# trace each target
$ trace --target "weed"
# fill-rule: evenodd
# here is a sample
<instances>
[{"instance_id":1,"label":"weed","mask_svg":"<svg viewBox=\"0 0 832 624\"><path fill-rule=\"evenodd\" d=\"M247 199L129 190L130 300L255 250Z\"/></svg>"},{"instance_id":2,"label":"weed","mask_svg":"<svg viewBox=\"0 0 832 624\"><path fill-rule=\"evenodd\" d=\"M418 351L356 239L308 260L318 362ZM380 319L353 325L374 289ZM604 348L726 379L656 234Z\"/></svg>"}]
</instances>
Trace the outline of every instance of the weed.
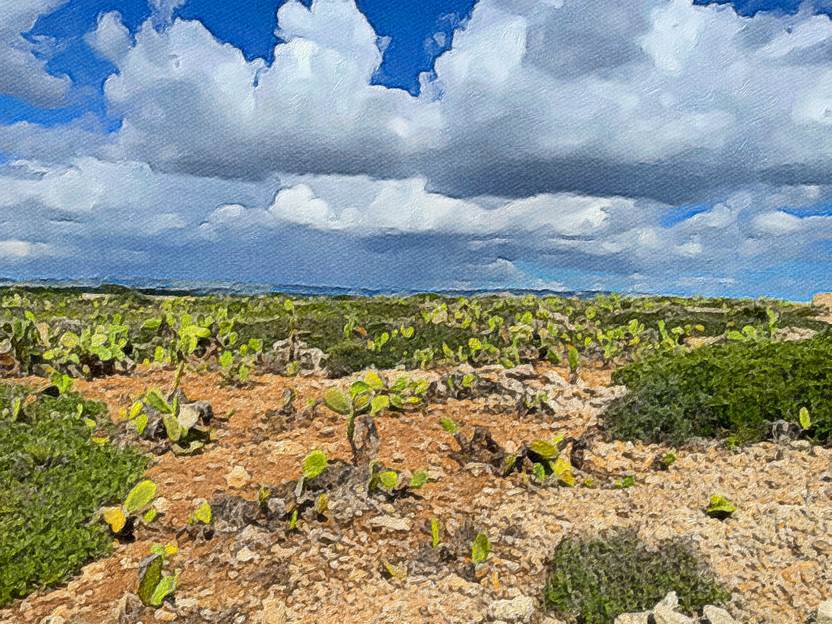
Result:
<instances>
[{"instance_id":1,"label":"weed","mask_svg":"<svg viewBox=\"0 0 832 624\"><path fill-rule=\"evenodd\" d=\"M94 417L105 412L103 405L83 401L74 394L58 398L41 396L25 407L26 422L4 422L0 428L0 491L4 492L0 506L0 606L35 589L52 586L66 579L88 561L107 553L111 547L111 536L103 523L90 521L101 506L123 498L143 472L146 460L135 451L90 442L90 428L78 416L78 407ZM7 398L22 391L11 386L0 386L0 408L8 409Z\"/></svg>"},{"instance_id":2,"label":"weed","mask_svg":"<svg viewBox=\"0 0 832 624\"><path fill-rule=\"evenodd\" d=\"M556 548L550 565L545 591L545 602L559 617L568 618L587 624L612 624L616 617L623 613L649 610L669 592L674 590L678 595L681 609L691 615L708 604L722 604L729 596L702 562L699 553L684 540L677 538L663 541L651 548L641 542L634 530L620 529L595 538L586 539L575 536L564 538Z\"/></svg>"},{"instance_id":3,"label":"weed","mask_svg":"<svg viewBox=\"0 0 832 624\"><path fill-rule=\"evenodd\" d=\"M782 343L744 341L706 347L684 354L658 355L616 371L613 376L614 382L628 386L629 393L612 404L602 417L609 437L661 442L681 443L694 436L723 437L733 435L738 443L758 441L770 436L772 423L781 419L798 425L803 408L803 424L810 424L805 433L807 438L818 443L832 442L832 404L827 400L832 392L832 332L826 332L806 341Z\"/></svg>"}]
</instances>

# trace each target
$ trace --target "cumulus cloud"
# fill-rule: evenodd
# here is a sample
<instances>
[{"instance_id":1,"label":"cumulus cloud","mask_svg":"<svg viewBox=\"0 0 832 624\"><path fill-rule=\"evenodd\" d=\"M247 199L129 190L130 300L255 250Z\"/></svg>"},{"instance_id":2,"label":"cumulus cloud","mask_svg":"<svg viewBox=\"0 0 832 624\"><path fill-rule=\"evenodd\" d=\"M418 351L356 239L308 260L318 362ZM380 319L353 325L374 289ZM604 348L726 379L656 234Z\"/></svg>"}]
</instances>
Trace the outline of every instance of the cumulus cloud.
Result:
<instances>
[{"instance_id":1,"label":"cumulus cloud","mask_svg":"<svg viewBox=\"0 0 832 624\"><path fill-rule=\"evenodd\" d=\"M17 240L0 240L0 258L6 261L12 261L25 259L40 256L56 255L54 251L48 244Z\"/></svg>"},{"instance_id":2,"label":"cumulus cloud","mask_svg":"<svg viewBox=\"0 0 832 624\"><path fill-rule=\"evenodd\" d=\"M218 42L200 22L176 20L168 29L158 30L146 23L135 36L135 44L117 64L119 71L107 80L105 90L111 111L125 119L120 139L124 154L165 169L203 175L257 177L276 171L357 173L385 168L392 174L400 152L414 149L433 135L419 130L434 123L433 105L424 106L405 92L368 84L381 61L376 34L352 2L344 0L317 0L310 10L297 2L287 2L278 11L279 35L286 42L276 47L274 63L267 66L261 58L248 62L238 48Z\"/></svg>"},{"instance_id":3,"label":"cumulus cloud","mask_svg":"<svg viewBox=\"0 0 832 624\"><path fill-rule=\"evenodd\" d=\"M0 127L0 151L19 160L0 168L0 220L12 241L64 241L86 259L169 267L184 257L207 272L283 282L411 285L424 288L466 284L558 287L568 280L599 289L677 284L681 288L724 289L746 275L806 259L831 260L832 219L817 208L832 200L828 177L832 164L832 21L813 14L740 16L728 6L694 6L690 0L480 0L430 74L422 75L420 96L374 84L385 46L352 0L314 0L309 8L294 0L280 6L274 62L247 60L240 49L220 42L199 22L171 18L181 1L154 0L152 19L130 34L116 12L104 13L85 41L117 68L104 85L109 114L123 122L112 137L87 119L56 129L24 124Z\"/></svg>"},{"instance_id":4,"label":"cumulus cloud","mask_svg":"<svg viewBox=\"0 0 832 624\"><path fill-rule=\"evenodd\" d=\"M172 20L175 11L182 6L186 4L187 0L150 0L149 3L153 11L152 20L155 26L159 27L169 24Z\"/></svg>"},{"instance_id":5,"label":"cumulus cloud","mask_svg":"<svg viewBox=\"0 0 832 624\"><path fill-rule=\"evenodd\" d=\"M487 194L521 197L554 192L648 197L667 202L699 200L750 184L792 185L824 182L832 161L832 72L826 52L832 48L832 23L827 16L809 14L740 16L728 6L695 6L688 0L626 0L616 3L539 0L481 0L450 50L437 59L434 73L423 75L420 97L371 83L381 61L377 35L351 0L315 0L308 9L295 0L283 4L278 14L280 39L273 64L246 60L238 48L218 42L199 22L177 21L162 31L145 24L106 85L111 110L125 119L119 145L125 155L171 171L252 178L276 171L402 178L425 176L433 189L456 196Z\"/></svg>"},{"instance_id":6,"label":"cumulus cloud","mask_svg":"<svg viewBox=\"0 0 832 624\"><path fill-rule=\"evenodd\" d=\"M544 194L517 200L485 197L463 200L428 191L425 178L394 180L376 180L366 177L327 176L323 177L305 176L302 181L279 190L270 206L262 209L231 205L220 206L208 218L203 231L213 232L216 225L235 227L259 226L278 227L287 223L325 230L345 232L363 238L390 235L432 234L450 236L509 237L534 235L538 238L587 236L625 225L635 213L641 219L656 213L657 205L650 209L629 198L580 196L572 194Z\"/></svg>"},{"instance_id":7,"label":"cumulus cloud","mask_svg":"<svg viewBox=\"0 0 832 624\"><path fill-rule=\"evenodd\" d=\"M716 287L751 271L813 254L814 259L831 261L830 253L813 247L832 238L832 217L816 214L814 207L832 200L832 187L762 187L732 194L713 206L666 224L665 219L674 208L646 200L571 194L543 194L522 199L488 196L459 199L428 191L425 179L377 180L364 176L284 176L261 182L226 181L159 172L140 162L114 163L89 157L75 159L66 165L20 161L0 167L0 222L9 240L60 242L62 267L100 263L112 269L170 272L183 264L210 276L287 283L316 283L356 285L419 288L491 286L557 289L568 282L563 275L580 276L581 283L602 287L632 288L643 283L669 285L675 279ZM24 249L28 260L50 259L45 247L16 247L19 257Z\"/></svg>"},{"instance_id":8,"label":"cumulus cloud","mask_svg":"<svg viewBox=\"0 0 832 624\"><path fill-rule=\"evenodd\" d=\"M71 83L67 76L54 76L47 71L42 53L49 51L50 41L41 39L33 41L23 35L32 29L39 16L55 10L67 0L14 0L5 2L0 5L0 94L15 97L37 106L46 107L57 107L63 103Z\"/></svg>"},{"instance_id":9,"label":"cumulus cloud","mask_svg":"<svg viewBox=\"0 0 832 624\"><path fill-rule=\"evenodd\" d=\"M119 62L131 47L131 37L129 31L122 21L120 13L113 11L101 14L98 19L96 29L86 34L84 39L89 46L95 50L98 54L114 63Z\"/></svg>"}]
</instances>

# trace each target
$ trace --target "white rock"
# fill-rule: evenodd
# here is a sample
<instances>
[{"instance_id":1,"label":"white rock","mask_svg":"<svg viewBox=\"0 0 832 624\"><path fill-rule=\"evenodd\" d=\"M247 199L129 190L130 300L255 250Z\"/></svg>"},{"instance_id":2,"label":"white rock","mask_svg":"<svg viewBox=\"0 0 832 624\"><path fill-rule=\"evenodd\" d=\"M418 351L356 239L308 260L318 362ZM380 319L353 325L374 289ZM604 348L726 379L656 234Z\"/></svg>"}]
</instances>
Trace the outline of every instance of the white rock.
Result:
<instances>
[{"instance_id":1,"label":"white rock","mask_svg":"<svg viewBox=\"0 0 832 624\"><path fill-rule=\"evenodd\" d=\"M622 614L616 617L613 624L649 624L650 620L650 612L641 612L637 613L632 613Z\"/></svg>"},{"instance_id":2,"label":"white rock","mask_svg":"<svg viewBox=\"0 0 832 624\"><path fill-rule=\"evenodd\" d=\"M285 605L278 598L268 598L262 601L262 609L255 617L256 624L286 624L287 620Z\"/></svg>"},{"instance_id":3,"label":"white rock","mask_svg":"<svg viewBox=\"0 0 832 624\"><path fill-rule=\"evenodd\" d=\"M491 604L489 608L489 617L493 620L499 620L507 622L520 623L529 623L534 615L535 609L535 601L530 597L522 595L509 600L499 600Z\"/></svg>"},{"instance_id":4,"label":"white rock","mask_svg":"<svg viewBox=\"0 0 832 624\"><path fill-rule=\"evenodd\" d=\"M677 612L673 608L661 603L652 611L653 621L657 624L695 624L691 618Z\"/></svg>"},{"instance_id":5,"label":"white rock","mask_svg":"<svg viewBox=\"0 0 832 624\"><path fill-rule=\"evenodd\" d=\"M412 526L411 521L405 518L401 518L387 515L379 516L369 519L369 524L373 527L378 528L382 528L393 531L410 531Z\"/></svg>"},{"instance_id":6,"label":"white rock","mask_svg":"<svg viewBox=\"0 0 832 624\"><path fill-rule=\"evenodd\" d=\"M243 466L237 465L230 472L226 474L226 481L229 487L236 488L243 488L248 484L251 478L250 474L246 470Z\"/></svg>"},{"instance_id":7,"label":"white rock","mask_svg":"<svg viewBox=\"0 0 832 624\"><path fill-rule=\"evenodd\" d=\"M708 624L736 624L736 622L732 616L724 609L710 605L706 605L703 610L703 615Z\"/></svg>"},{"instance_id":8,"label":"white rock","mask_svg":"<svg viewBox=\"0 0 832 624\"><path fill-rule=\"evenodd\" d=\"M818 606L816 618L816 624L832 624L832 600L826 600Z\"/></svg>"},{"instance_id":9,"label":"white rock","mask_svg":"<svg viewBox=\"0 0 832 624\"><path fill-rule=\"evenodd\" d=\"M657 603L656 607L666 607L672 610L677 609L679 604L677 595L675 591L671 591L658 603Z\"/></svg>"},{"instance_id":10,"label":"white rock","mask_svg":"<svg viewBox=\"0 0 832 624\"><path fill-rule=\"evenodd\" d=\"M245 546L239 550L236 555L236 560L241 563L245 563L253 560L259 557L251 550Z\"/></svg>"}]
</instances>

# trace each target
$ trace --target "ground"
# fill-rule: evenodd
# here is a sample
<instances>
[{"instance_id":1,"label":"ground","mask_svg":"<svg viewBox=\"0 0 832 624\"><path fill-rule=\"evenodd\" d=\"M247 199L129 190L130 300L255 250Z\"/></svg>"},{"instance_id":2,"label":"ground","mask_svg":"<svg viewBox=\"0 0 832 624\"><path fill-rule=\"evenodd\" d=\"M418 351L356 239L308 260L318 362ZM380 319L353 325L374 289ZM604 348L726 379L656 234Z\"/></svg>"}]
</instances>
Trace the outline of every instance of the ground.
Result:
<instances>
[{"instance_id":1,"label":"ground","mask_svg":"<svg viewBox=\"0 0 832 624\"><path fill-rule=\"evenodd\" d=\"M344 527L329 521L301 523L298 532L250 527L208 539L179 532L198 503L224 493L256 499L260 483L275 485L299 478L303 458L313 447L325 451L330 459L350 460L345 419L320 405L291 424L268 411L278 408L285 388L296 389L298 406L320 397L327 386L345 383L325 379L260 376L247 388L225 387L214 373L184 375L183 388L188 398L210 400L219 419L217 442L195 457L162 454L146 473L159 484L161 518L150 527L140 529L133 543L115 543L112 556L90 564L64 587L35 594L0 613L2 624L39 623L51 615L87 623L114 622L131 610L124 595L137 589L137 570L151 544L178 541L180 549L171 564L182 572L174 603L156 611L146 609L123 621L233 622L342 624L446 622L464 624L493 621L495 601L525 595L536 603L531 622L548 622L542 603L546 561L561 538L568 532L594 533L605 527L634 526L648 543L679 534L691 538L735 597L728 608L741 623L802 623L832 591L832 450L797 442L760 444L734 451L717 442L697 443L677 450L678 461L667 471L656 471L652 461L669 448L594 439L586 455L586 471L610 476L591 487L539 487L520 474L505 478L491 474L482 463L461 466L449 457L457 442L437 422L448 415L467 431L477 424L488 428L499 443L510 449L535 439L579 435L595 426L600 408L611 395L609 370L587 370L576 385L566 385L561 392L563 410L554 417L499 411L486 399L432 403L426 409L397 416L386 413L377 419L384 465L401 469L427 469L432 480L414 497L372 503L374 507ZM106 402L114 416L151 386L170 386L174 372L142 371L77 384L82 394ZM492 557L474 571L459 562L439 562L430 557L430 518L440 518L446 540L460 539L472 528L487 534L493 545ZM702 511L713 493L727 494L739 508L734 517L724 521L710 518ZM382 560L408 569L406 579L386 578ZM622 489L610 485L624 475L635 475L635 486ZM538 364L535 374L565 373Z\"/></svg>"}]
</instances>

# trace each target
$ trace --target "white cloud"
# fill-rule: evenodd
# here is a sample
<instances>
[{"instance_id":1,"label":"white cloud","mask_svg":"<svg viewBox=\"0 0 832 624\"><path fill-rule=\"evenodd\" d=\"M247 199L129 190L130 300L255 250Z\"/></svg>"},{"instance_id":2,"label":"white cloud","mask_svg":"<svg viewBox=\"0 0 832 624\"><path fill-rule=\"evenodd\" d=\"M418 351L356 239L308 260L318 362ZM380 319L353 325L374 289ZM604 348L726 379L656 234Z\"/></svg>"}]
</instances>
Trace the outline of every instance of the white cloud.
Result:
<instances>
[{"instance_id":1,"label":"white cloud","mask_svg":"<svg viewBox=\"0 0 832 624\"><path fill-rule=\"evenodd\" d=\"M103 57L114 63L119 62L128 51L132 43L129 31L122 21L120 13L113 11L99 15L96 29L85 35L85 42Z\"/></svg>"},{"instance_id":2,"label":"white cloud","mask_svg":"<svg viewBox=\"0 0 832 624\"><path fill-rule=\"evenodd\" d=\"M27 241L17 240L0 240L0 258L10 261L26 259L41 256L54 255L54 251L49 245L42 243L35 243Z\"/></svg>"},{"instance_id":3,"label":"white cloud","mask_svg":"<svg viewBox=\"0 0 832 624\"><path fill-rule=\"evenodd\" d=\"M56 107L63 104L71 83L67 76L54 76L47 71L44 60L35 56L35 51L39 46L42 51L48 51L49 42L42 40L33 44L22 35L30 30L41 15L50 13L68 0L5 0L0 6L0 94L16 97L36 106L47 107Z\"/></svg>"},{"instance_id":4,"label":"white cloud","mask_svg":"<svg viewBox=\"0 0 832 624\"><path fill-rule=\"evenodd\" d=\"M455 33L452 49L436 60L435 74L422 76L422 96L371 84L382 58L377 35L352 0L315 0L309 9L293 0L279 8L279 44L271 66L259 58L248 62L238 48L218 42L199 22L177 20L162 30L145 23L125 54L116 22L104 20L99 30L113 30L119 71L107 80L106 93L112 112L125 118L118 149L109 156L143 160L165 170L196 174L257 178L277 172L428 178L430 187L457 197L487 194L526 197L546 193L646 196L669 202L700 200L751 184L823 183L832 161L832 65L821 52L832 49L830 18L811 14L739 16L729 6L695 6L688 0L624 0L620 3L537 0L480 0L463 30Z\"/></svg>"},{"instance_id":5,"label":"white cloud","mask_svg":"<svg viewBox=\"0 0 832 624\"><path fill-rule=\"evenodd\" d=\"M639 214L636 201L625 198L604 198L564 194L544 194L518 200L485 197L463 200L428 191L425 178L394 180L375 180L365 177L329 176L325 177L301 176L298 183L280 189L270 207L248 209L238 205L227 205L217 208L206 221L207 231L212 231L215 225L246 227L253 225L275 227L288 223L322 230L343 231L358 237L370 237L388 234L426 234L474 236L509 236L534 234L539 237L584 236L603 232L615 220L618 227L628 222L631 214ZM650 211L645 207L641 217Z\"/></svg>"},{"instance_id":6,"label":"white cloud","mask_svg":"<svg viewBox=\"0 0 832 624\"><path fill-rule=\"evenodd\" d=\"M422 106L407 93L368 84L382 60L375 33L352 2L345 0L317 0L310 11L294 0L283 5L278 12L281 38L287 42L276 47L274 64L268 66L260 59L248 62L238 48L218 42L199 22L178 20L161 32L146 23L135 36L136 43L118 63L119 72L107 80L105 90L112 111L126 119L120 137L123 153L164 168L205 175L258 176L281 170L294 171L380 169L382 161L393 167L400 153L414 149L432 136L417 129L435 123L434 106Z\"/></svg>"},{"instance_id":7,"label":"white cloud","mask_svg":"<svg viewBox=\"0 0 832 624\"><path fill-rule=\"evenodd\" d=\"M124 122L112 138L87 118L57 129L23 123L0 127L0 151L21 161L0 167L0 219L10 242L82 240L125 258L154 257L142 244L172 245L203 244L250 259L296 236L296 270L317 271L313 249L336 240L340 249L378 257L378 272L422 256L435 263L425 271L436 277L480 271L484 279L522 284L562 283L526 271L527 263L559 270L633 277L633 284L671 274L699 283L726 284L737 274L820 253L818 243L832 239L832 218L811 213L832 197L827 181L832 159L832 21L812 14L739 16L729 6L694 6L690 0L480 0L450 49L437 60L434 73L422 76L421 96L373 84L385 46L352 0L314 0L309 9L296 0L281 5L275 62L247 61L240 49L217 41L201 22L171 19L181 0L154 0L153 17L132 36L114 11L103 15L86 42L117 67L104 88L110 113ZM59 0L24 0L12 31L0 29L0 44L26 48L31 78L52 82L19 32ZM672 205L702 205L696 215L665 226L663 218Z\"/></svg>"},{"instance_id":8,"label":"white cloud","mask_svg":"<svg viewBox=\"0 0 832 624\"><path fill-rule=\"evenodd\" d=\"M174 12L183 5L186 4L187 0L150 0L149 3L153 12L152 20L157 27L169 24L172 20Z\"/></svg>"}]
</instances>

